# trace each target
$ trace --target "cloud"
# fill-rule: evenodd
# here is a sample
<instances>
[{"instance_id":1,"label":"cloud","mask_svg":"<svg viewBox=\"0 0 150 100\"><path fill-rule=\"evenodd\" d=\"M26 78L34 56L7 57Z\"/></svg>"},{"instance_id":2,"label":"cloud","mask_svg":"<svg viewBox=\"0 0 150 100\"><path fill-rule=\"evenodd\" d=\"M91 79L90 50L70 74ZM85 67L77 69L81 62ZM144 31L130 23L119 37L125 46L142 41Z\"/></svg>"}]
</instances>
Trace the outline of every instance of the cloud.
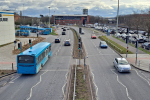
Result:
<instances>
[{"instance_id":1,"label":"cloud","mask_svg":"<svg viewBox=\"0 0 150 100\"><path fill-rule=\"evenodd\" d=\"M55 12L55 14L64 14L63 11L66 14L82 14L82 9L86 8L90 12L87 12L91 15L98 15L106 17L108 17L112 16L112 17L116 16L116 13L118 4L117 0L94 0L96 1L90 0L41 0L43 1L35 0L0 0L0 8L5 9L16 9L16 12L24 11L24 14L27 16L39 16L40 14L45 15L49 15L49 6L51 7L50 10L51 15L54 14L54 10ZM138 9L142 10L145 9L149 8L150 4L150 1L148 0L136 0L136 3L135 0L119 0L119 14L130 14L137 10ZM24 3L24 8L23 6Z\"/></svg>"}]
</instances>

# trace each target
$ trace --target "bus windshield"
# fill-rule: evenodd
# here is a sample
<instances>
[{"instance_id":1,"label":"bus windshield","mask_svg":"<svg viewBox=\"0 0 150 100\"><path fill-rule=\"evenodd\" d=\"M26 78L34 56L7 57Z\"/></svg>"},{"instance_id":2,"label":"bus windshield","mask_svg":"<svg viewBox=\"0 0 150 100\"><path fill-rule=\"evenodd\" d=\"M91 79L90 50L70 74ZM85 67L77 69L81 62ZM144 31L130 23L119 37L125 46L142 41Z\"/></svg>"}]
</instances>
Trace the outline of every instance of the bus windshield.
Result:
<instances>
[{"instance_id":1,"label":"bus windshield","mask_svg":"<svg viewBox=\"0 0 150 100\"><path fill-rule=\"evenodd\" d=\"M34 56L24 55L23 56L19 56L18 59L18 63L35 63L34 58Z\"/></svg>"}]
</instances>

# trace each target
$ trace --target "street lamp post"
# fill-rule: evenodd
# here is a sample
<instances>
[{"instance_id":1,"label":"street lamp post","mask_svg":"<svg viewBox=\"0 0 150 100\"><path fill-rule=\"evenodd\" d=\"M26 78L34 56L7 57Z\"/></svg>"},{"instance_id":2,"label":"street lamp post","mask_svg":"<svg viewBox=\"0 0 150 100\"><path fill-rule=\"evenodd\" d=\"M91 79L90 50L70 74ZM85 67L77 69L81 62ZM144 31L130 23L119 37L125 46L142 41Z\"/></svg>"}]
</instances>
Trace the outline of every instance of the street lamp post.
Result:
<instances>
[{"instance_id":1,"label":"street lamp post","mask_svg":"<svg viewBox=\"0 0 150 100\"><path fill-rule=\"evenodd\" d=\"M48 7L49 9L49 29L50 27L50 7Z\"/></svg>"},{"instance_id":2,"label":"street lamp post","mask_svg":"<svg viewBox=\"0 0 150 100\"><path fill-rule=\"evenodd\" d=\"M118 33L118 20L119 8L119 0L118 1L118 5L117 16L117 24L116 29L116 33Z\"/></svg>"}]
</instances>

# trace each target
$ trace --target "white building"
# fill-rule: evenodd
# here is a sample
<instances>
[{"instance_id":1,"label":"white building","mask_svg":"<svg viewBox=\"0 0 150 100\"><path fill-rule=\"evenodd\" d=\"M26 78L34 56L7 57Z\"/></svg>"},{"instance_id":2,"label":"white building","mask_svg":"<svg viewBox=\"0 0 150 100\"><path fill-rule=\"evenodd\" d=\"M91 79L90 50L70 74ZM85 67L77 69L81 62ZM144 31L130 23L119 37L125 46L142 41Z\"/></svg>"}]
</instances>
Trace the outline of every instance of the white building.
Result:
<instances>
[{"instance_id":1,"label":"white building","mask_svg":"<svg viewBox=\"0 0 150 100\"><path fill-rule=\"evenodd\" d=\"M10 11L0 11L0 45L6 44L14 41L15 39L15 32L14 17L14 12Z\"/></svg>"}]
</instances>

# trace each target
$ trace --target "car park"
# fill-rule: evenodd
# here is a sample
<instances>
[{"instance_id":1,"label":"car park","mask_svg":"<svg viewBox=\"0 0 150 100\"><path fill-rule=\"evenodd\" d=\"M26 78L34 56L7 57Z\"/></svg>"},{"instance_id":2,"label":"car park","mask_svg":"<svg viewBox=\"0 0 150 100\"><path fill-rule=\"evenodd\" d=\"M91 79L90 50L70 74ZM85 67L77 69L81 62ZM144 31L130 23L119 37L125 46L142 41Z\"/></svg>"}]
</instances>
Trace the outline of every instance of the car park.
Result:
<instances>
[{"instance_id":1,"label":"car park","mask_svg":"<svg viewBox=\"0 0 150 100\"><path fill-rule=\"evenodd\" d=\"M146 49L150 50L150 43L146 42L144 43L142 43L141 47Z\"/></svg>"},{"instance_id":2,"label":"car park","mask_svg":"<svg viewBox=\"0 0 150 100\"><path fill-rule=\"evenodd\" d=\"M60 43L60 38L56 38L55 41L55 43Z\"/></svg>"},{"instance_id":3,"label":"car park","mask_svg":"<svg viewBox=\"0 0 150 100\"><path fill-rule=\"evenodd\" d=\"M116 68L118 72L130 72L131 71L131 67L127 60L124 58L115 58L113 64L114 62L114 67Z\"/></svg>"},{"instance_id":4,"label":"car park","mask_svg":"<svg viewBox=\"0 0 150 100\"><path fill-rule=\"evenodd\" d=\"M65 40L64 45L65 46L70 46L71 44L70 45L70 40Z\"/></svg>"},{"instance_id":5,"label":"car park","mask_svg":"<svg viewBox=\"0 0 150 100\"><path fill-rule=\"evenodd\" d=\"M66 35L66 34L63 30L62 35Z\"/></svg>"},{"instance_id":6,"label":"car park","mask_svg":"<svg viewBox=\"0 0 150 100\"><path fill-rule=\"evenodd\" d=\"M117 38L121 36L120 33L116 33L115 36L116 38L117 36Z\"/></svg>"},{"instance_id":7,"label":"car park","mask_svg":"<svg viewBox=\"0 0 150 100\"><path fill-rule=\"evenodd\" d=\"M91 34L91 39L96 39L97 38L95 34Z\"/></svg>"},{"instance_id":8,"label":"car park","mask_svg":"<svg viewBox=\"0 0 150 100\"><path fill-rule=\"evenodd\" d=\"M107 43L104 41L100 41L99 47L100 46L102 48L107 48Z\"/></svg>"}]
</instances>

